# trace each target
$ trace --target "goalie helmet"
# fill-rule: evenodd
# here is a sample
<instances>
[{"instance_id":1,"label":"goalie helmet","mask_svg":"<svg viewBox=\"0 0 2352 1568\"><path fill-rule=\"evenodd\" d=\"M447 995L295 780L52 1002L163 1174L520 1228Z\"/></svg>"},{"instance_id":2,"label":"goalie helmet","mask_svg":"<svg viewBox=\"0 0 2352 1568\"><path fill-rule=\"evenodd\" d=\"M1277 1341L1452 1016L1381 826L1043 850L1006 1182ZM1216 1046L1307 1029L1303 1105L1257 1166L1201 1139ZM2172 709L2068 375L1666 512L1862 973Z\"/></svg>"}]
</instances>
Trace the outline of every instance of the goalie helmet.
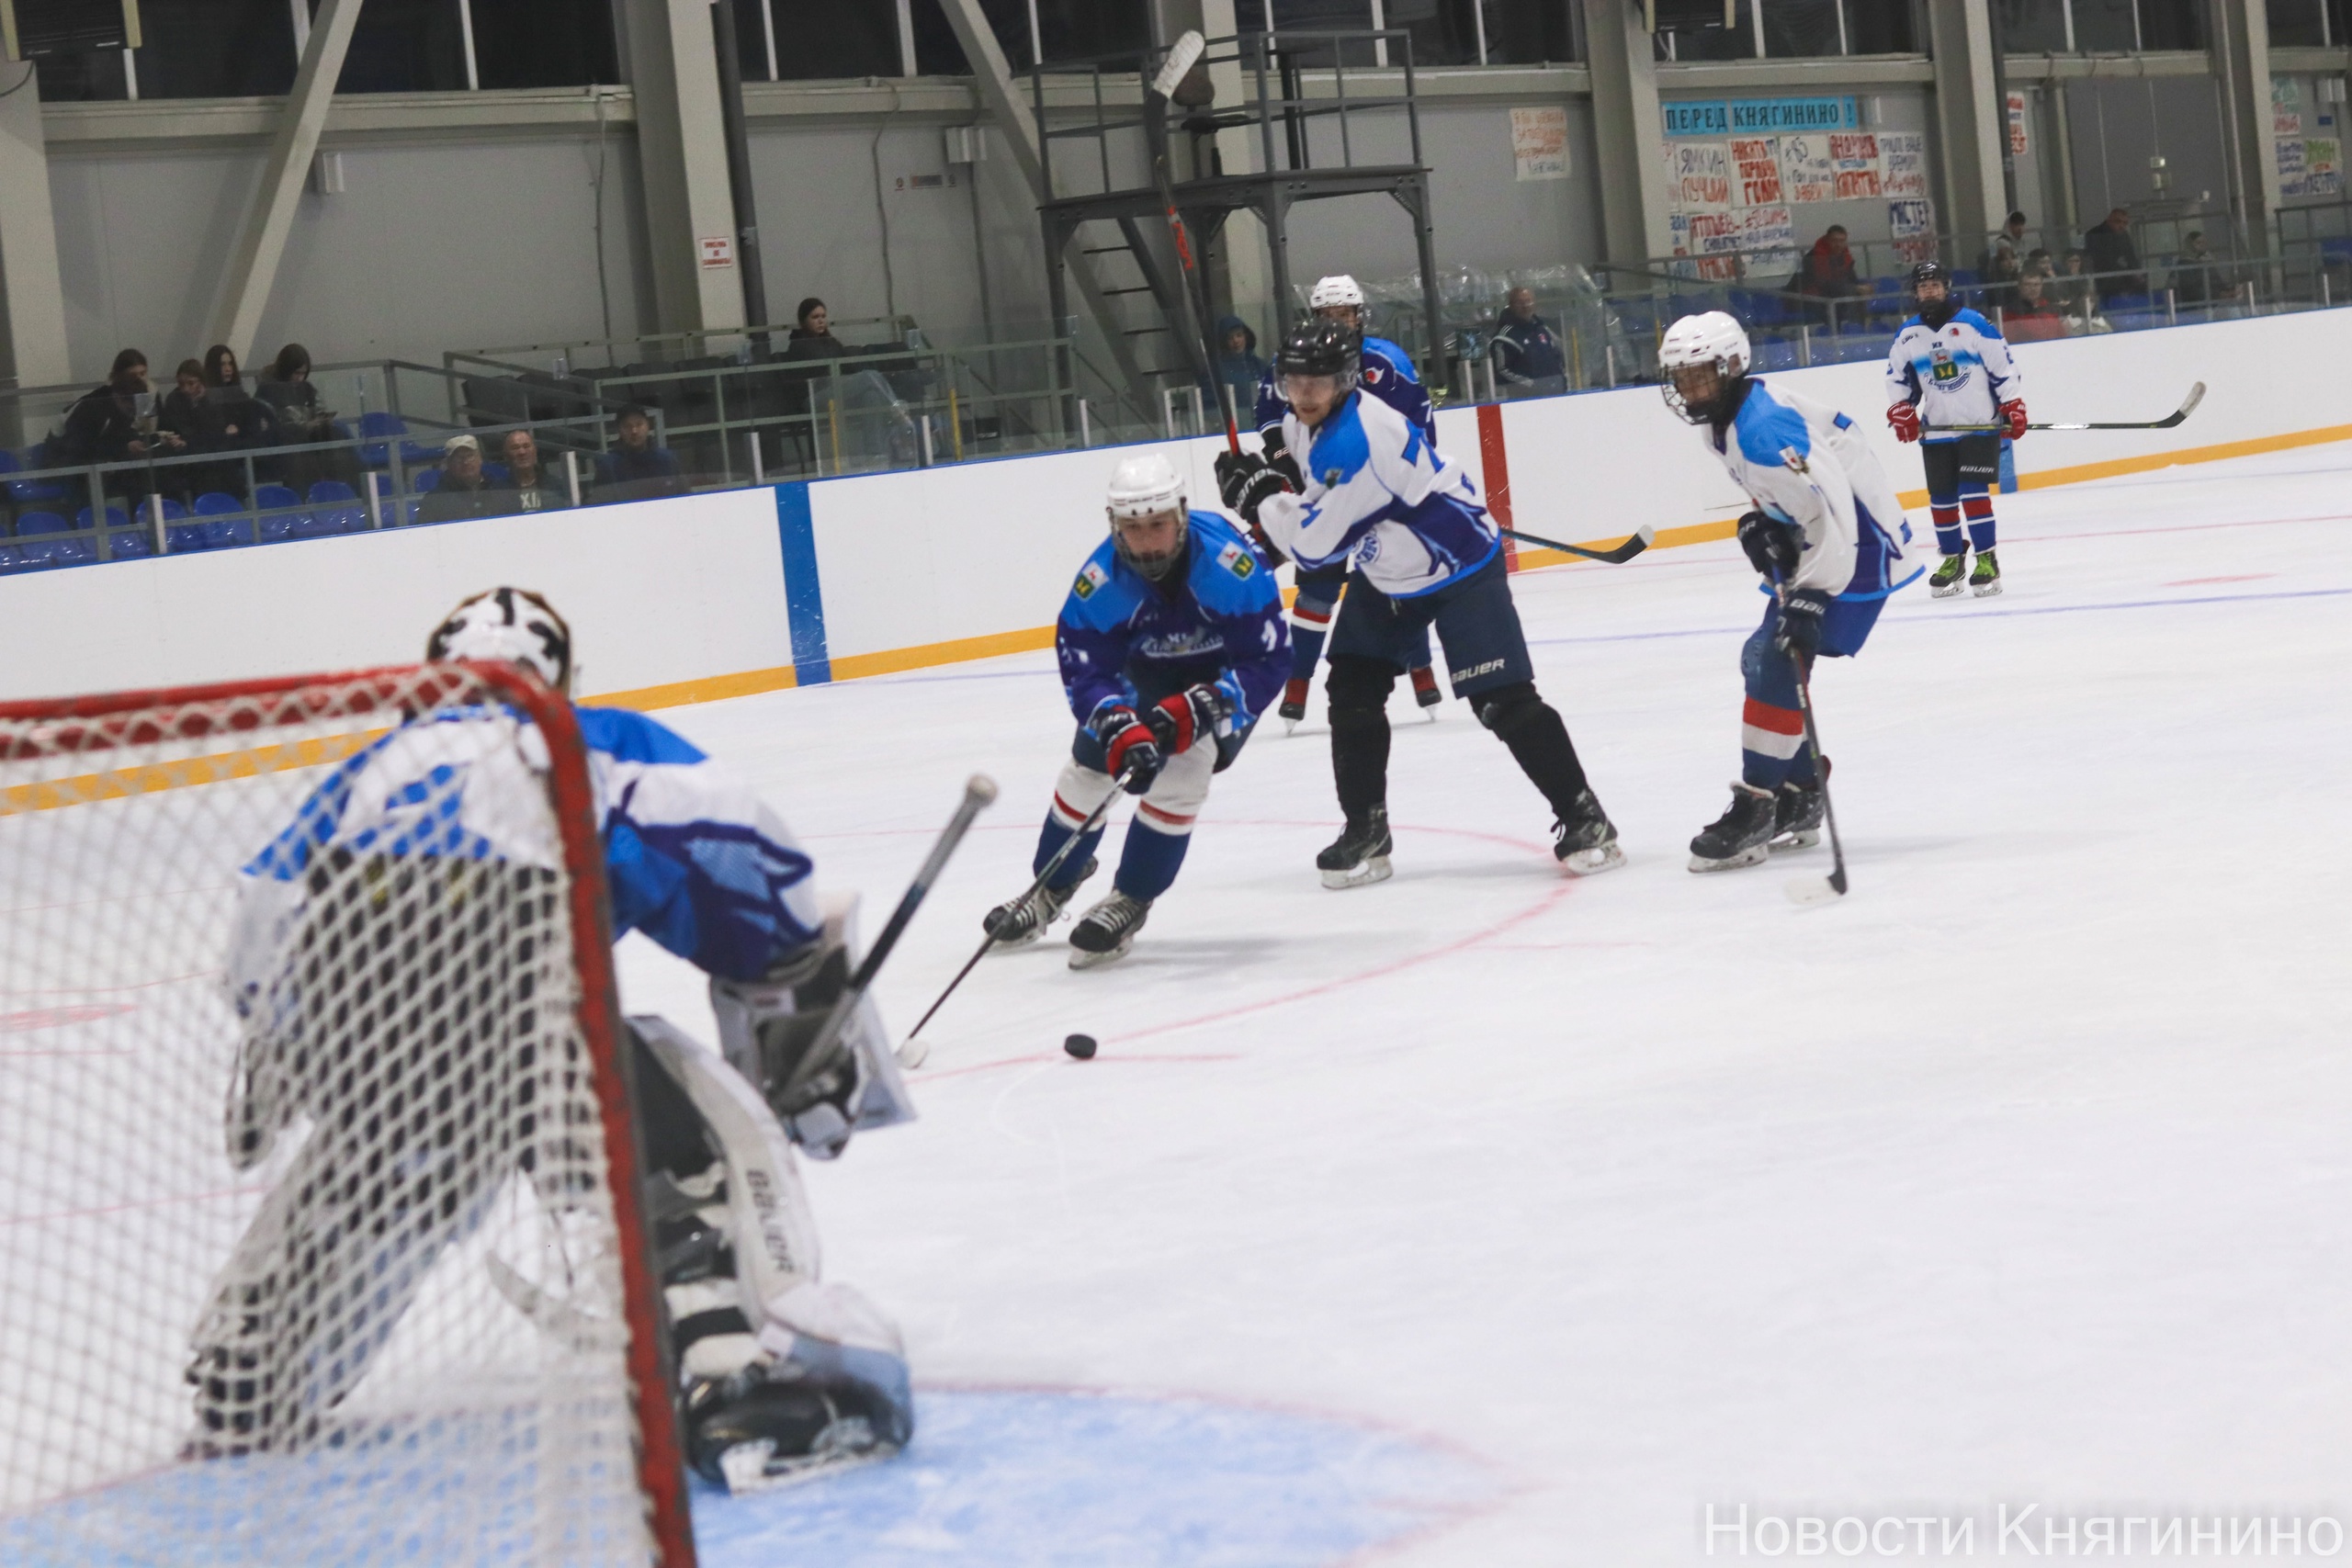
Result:
<instances>
[{"instance_id":1,"label":"goalie helmet","mask_svg":"<svg viewBox=\"0 0 2352 1568\"><path fill-rule=\"evenodd\" d=\"M573 671L569 626L543 596L532 591L501 586L471 596L461 602L431 635L424 654L425 661L461 660L503 661L528 668L554 691L571 696Z\"/></svg>"},{"instance_id":2,"label":"goalie helmet","mask_svg":"<svg viewBox=\"0 0 2352 1568\"><path fill-rule=\"evenodd\" d=\"M1158 581L1185 556L1189 531L1187 499L1183 482L1166 456L1157 450L1123 457L1114 468L1108 489L1106 510L1114 547L1121 559L1146 578ZM1155 517L1172 513L1176 518L1174 547L1168 552L1141 556L1132 550L1121 525L1123 521Z\"/></svg>"},{"instance_id":3,"label":"goalie helmet","mask_svg":"<svg viewBox=\"0 0 2352 1568\"><path fill-rule=\"evenodd\" d=\"M1752 362L1749 340L1738 321L1724 311L1710 311L1680 318L1668 331L1660 343L1661 391L1668 404L1683 421L1695 424L1708 422L1717 410L1730 405ZM1715 373L1712 389L1689 384L1702 379L1679 374L1709 367Z\"/></svg>"}]
</instances>

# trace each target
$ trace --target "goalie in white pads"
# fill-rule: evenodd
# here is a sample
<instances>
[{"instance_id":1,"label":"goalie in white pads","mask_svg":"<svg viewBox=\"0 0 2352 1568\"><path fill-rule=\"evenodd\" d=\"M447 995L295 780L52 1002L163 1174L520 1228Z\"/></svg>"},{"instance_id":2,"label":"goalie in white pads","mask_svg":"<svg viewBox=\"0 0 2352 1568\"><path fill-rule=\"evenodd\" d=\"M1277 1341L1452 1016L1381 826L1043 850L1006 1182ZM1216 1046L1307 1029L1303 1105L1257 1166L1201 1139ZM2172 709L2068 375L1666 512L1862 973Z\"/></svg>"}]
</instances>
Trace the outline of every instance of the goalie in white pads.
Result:
<instances>
[{"instance_id":1,"label":"goalie in white pads","mask_svg":"<svg viewBox=\"0 0 2352 1568\"><path fill-rule=\"evenodd\" d=\"M1822 780L1806 743L1794 661L1859 654L1889 595L1922 574L1910 557L1912 532L1886 477L1850 416L1748 376L1749 342L1736 318L1718 311L1681 318L1660 343L1663 394L1678 416L1700 427L1703 441L1756 505L1738 521L1738 539L1770 595L1759 626L1743 646L1742 772L1728 811L1692 840L1690 869L1705 873L1759 863L1772 851L1816 844L1824 812Z\"/></svg>"},{"instance_id":2,"label":"goalie in white pads","mask_svg":"<svg viewBox=\"0 0 2352 1568\"><path fill-rule=\"evenodd\" d=\"M567 1035L536 1016L561 1000L560 971L532 960L550 947L560 858L530 758L545 750L526 716L489 703L417 716L335 767L284 831L247 863L225 983L243 1032L225 1129L232 1165L260 1168L282 1136L307 1121L309 1130L219 1277L193 1343L197 1455L297 1450L339 1440L350 1424L336 1415L443 1257L520 1185L535 1196L556 1279L613 1266L576 1239L596 1234L582 1131L527 1108L556 1103L555 1079L582 1071ZM726 1060L654 1018L630 1021L650 1220L670 1310L689 1460L706 1475L734 1486L819 1464L896 1451L912 1430L907 1371L896 1330L854 1292L820 1281L814 1235L788 1145L831 1158L858 1127L885 1126L912 1114L876 1014L862 1002L830 1060L797 1066L852 965L847 908L820 909L807 853L745 784L653 720L622 710L582 708L616 934L636 930L709 973ZM568 694L571 670L569 628L538 595L505 587L466 600L431 637L426 658L514 662ZM545 1331L560 1336L618 1332L492 1253L485 1265L497 1290Z\"/></svg>"}]
</instances>

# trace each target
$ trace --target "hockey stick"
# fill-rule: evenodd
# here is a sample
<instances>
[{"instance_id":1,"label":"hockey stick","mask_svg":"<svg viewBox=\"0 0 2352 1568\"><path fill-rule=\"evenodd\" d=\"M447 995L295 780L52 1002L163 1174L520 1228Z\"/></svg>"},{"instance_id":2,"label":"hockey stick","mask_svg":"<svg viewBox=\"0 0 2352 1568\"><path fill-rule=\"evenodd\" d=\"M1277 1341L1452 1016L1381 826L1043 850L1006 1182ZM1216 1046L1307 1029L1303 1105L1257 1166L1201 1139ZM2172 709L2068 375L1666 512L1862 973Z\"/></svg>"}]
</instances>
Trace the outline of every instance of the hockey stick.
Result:
<instances>
[{"instance_id":1,"label":"hockey stick","mask_svg":"<svg viewBox=\"0 0 2352 1568\"><path fill-rule=\"evenodd\" d=\"M2177 410L2158 420L2144 422L2100 422L2029 423L2026 429L2046 431L2154 430L2173 428L2182 423L2199 404L2206 391L2205 383L2195 382ZM1939 434L1984 434L2003 432L2008 428L2006 423L1928 426L1928 432Z\"/></svg>"},{"instance_id":2,"label":"hockey stick","mask_svg":"<svg viewBox=\"0 0 2352 1568\"><path fill-rule=\"evenodd\" d=\"M1176 291L1181 300L1182 334L1202 382L1216 394L1220 412L1224 415L1229 453L1240 453L1237 418L1215 374L1213 355L1203 327L1203 311L1193 294L1201 280L1186 228L1175 201L1168 162L1165 112L1176 87L1200 59L1206 46L1200 32L1189 29L1178 39L1149 87L1162 102L1148 120L1155 183L1180 265Z\"/></svg>"},{"instance_id":3,"label":"hockey stick","mask_svg":"<svg viewBox=\"0 0 2352 1568\"><path fill-rule=\"evenodd\" d=\"M1123 790L1130 770L1123 769L1113 780L1114 787L1041 869L1023 895L1012 903L1020 904L1031 897L1060 869L1078 844L1098 829ZM901 1066L917 1068L927 1058L928 1047L916 1048L917 1035L999 940L995 929L989 929L983 942L918 1021L897 1050Z\"/></svg>"},{"instance_id":4,"label":"hockey stick","mask_svg":"<svg viewBox=\"0 0 2352 1568\"><path fill-rule=\"evenodd\" d=\"M1784 892L1791 901L1804 907L1817 906L1846 894L1849 886L1844 858L1828 786L1829 766L1821 744L1809 690L1809 677L1804 657L1792 646L1788 650L1796 686L1807 745L1813 754L1833 857L1833 870L1827 878L1797 877L1784 885ZM1774 574L1774 592L1785 622L1787 587L1776 570Z\"/></svg>"},{"instance_id":5,"label":"hockey stick","mask_svg":"<svg viewBox=\"0 0 2352 1568\"><path fill-rule=\"evenodd\" d=\"M1597 561L1616 564L1627 562L1643 553L1654 541L1656 531L1654 525L1645 524L1622 545L1607 550L1598 550L1557 541L1506 527L1498 527L1498 532L1506 537Z\"/></svg>"},{"instance_id":6,"label":"hockey stick","mask_svg":"<svg viewBox=\"0 0 2352 1568\"><path fill-rule=\"evenodd\" d=\"M850 1017L978 813L996 799L999 786L984 774L974 774L967 783L962 799L881 932L837 1000L776 1098L788 1098L831 1064L841 1035Z\"/></svg>"}]
</instances>

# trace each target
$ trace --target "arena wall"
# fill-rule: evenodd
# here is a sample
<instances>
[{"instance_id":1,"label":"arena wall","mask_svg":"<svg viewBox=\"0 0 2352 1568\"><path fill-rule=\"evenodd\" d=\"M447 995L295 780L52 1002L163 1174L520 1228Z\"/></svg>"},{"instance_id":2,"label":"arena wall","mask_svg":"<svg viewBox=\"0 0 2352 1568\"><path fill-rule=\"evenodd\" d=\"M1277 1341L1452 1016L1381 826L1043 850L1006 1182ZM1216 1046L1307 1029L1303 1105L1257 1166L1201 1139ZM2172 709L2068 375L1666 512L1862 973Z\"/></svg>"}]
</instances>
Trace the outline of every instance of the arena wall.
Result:
<instances>
[{"instance_id":1,"label":"arena wall","mask_svg":"<svg viewBox=\"0 0 2352 1568\"><path fill-rule=\"evenodd\" d=\"M438 615L465 593L503 581L542 589L571 616L582 659L582 690L645 707L695 702L1049 646L1049 626L1077 563L1102 536L1101 491L1114 456L1101 449L524 517L380 533L0 578L0 624L9 630L0 698L182 683L412 660ZM2352 424L2320 424L2343 404L2331 370L2352 351L2352 310L2024 345L2018 355L2037 418L2154 418L2170 411L2195 379L2210 389L2192 419L2170 432L2037 433L2016 446L2021 485L2031 488L2352 438ZM1648 387L1442 412L1440 444L1483 477L1518 527L1574 542L1613 540L1649 522L1662 547L1726 536L1744 502ZM1867 363L1781 374L1775 379L1853 412L1873 434L1908 506L1924 506L1919 457L1883 431L1882 369ZM1172 444L1200 498L1213 494L1211 467L1221 439ZM1563 561L1555 551L1526 550L1522 567Z\"/></svg>"}]
</instances>

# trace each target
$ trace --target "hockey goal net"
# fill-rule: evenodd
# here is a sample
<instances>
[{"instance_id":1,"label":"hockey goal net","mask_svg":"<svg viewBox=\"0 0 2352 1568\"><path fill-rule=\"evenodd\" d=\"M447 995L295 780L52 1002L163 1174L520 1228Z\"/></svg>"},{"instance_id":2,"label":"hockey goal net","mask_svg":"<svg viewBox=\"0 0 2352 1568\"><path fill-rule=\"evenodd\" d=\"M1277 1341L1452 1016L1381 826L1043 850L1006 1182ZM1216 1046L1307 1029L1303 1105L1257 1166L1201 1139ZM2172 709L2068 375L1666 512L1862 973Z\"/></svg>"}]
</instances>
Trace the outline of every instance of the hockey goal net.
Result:
<instances>
[{"instance_id":1,"label":"hockey goal net","mask_svg":"<svg viewBox=\"0 0 2352 1568\"><path fill-rule=\"evenodd\" d=\"M512 668L449 665L0 707L0 1562L30 1563L690 1563L684 1497L639 1203L590 776L569 705Z\"/></svg>"}]
</instances>

